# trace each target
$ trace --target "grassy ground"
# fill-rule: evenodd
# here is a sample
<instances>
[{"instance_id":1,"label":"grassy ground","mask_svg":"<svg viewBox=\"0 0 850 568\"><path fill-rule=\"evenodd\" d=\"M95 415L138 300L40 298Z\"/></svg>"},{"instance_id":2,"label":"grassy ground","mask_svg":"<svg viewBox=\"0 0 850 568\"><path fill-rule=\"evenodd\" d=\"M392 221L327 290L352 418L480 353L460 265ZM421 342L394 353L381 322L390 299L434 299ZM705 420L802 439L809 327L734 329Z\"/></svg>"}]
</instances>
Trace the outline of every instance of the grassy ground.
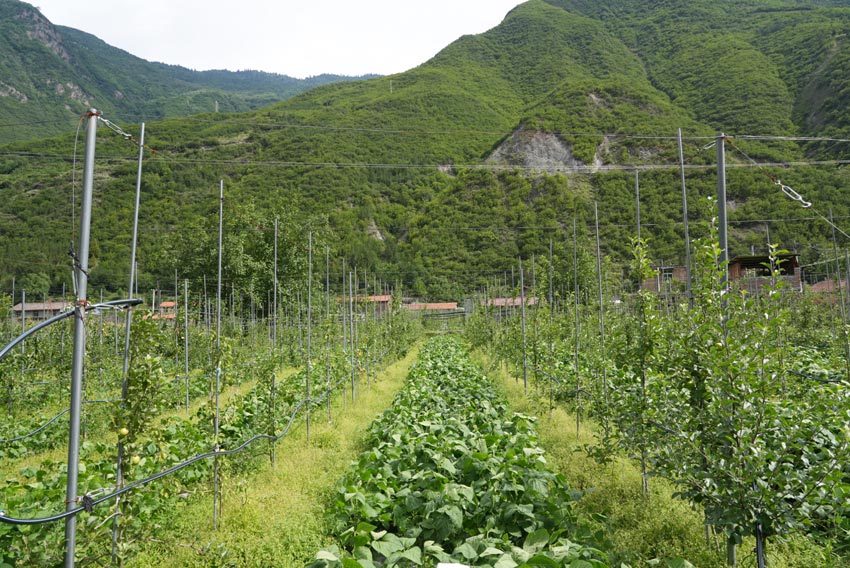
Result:
<instances>
[{"instance_id":1,"label":"grassy ground","mask_svg":"<svg viewBox=\"0 0 850 568\"><path fill-rule=\"evenodd\" d=\"M216 532L211 527L212 509L209 497L194 499L185 507L175 512L161 538L144 544L143 549L127 566L178 566L303 567L321 547L331 543L324 517L324 508L345 471L361 450L360 444L365 430L374 418L389 405L396 391L400 388L417 351L412 350L405 358L390 366L367 390L364 383L353 407L349 401L346 409L342 410L342 400L336 399L332 406L333 423L329 424L325 413L314 414L309 443L302 423L278 443L276 467L265 467L238 490L225 493L220 528Z\"/></svg>"},{"instance_id":2,"label":"grassy ground","mask_svg":"<svg viewBox=\"0 0 850 568\"><path fill-rule=\"evenodd\" d=\"M547 458L553 470L564 475L569 485L586 493L579 503L579 513L598 522L605 532L612 566L619 566L622 561L635 567L644 566L653 558L683 557L699 568L725 567L725 545L723 536L713 537L707 545L702 513L681 500L672 497L673 487L663 479L655 478L650 479L650 493L645 500L641 495L641 479L638 464L622 457L607 465L601 465L583 451L581 446L594 443L594 426L585 422L577 434L575 416L558 406L548 415L548 400L535 402L535 395L525 396L522 380L518 381L503 368L490 368L490 374L502 387L513 409L518 412L539 416L538 428L541 444L547 451ZM831 554L827 547L801 535L794 535L781 542L768 542L768 559L770 568L821 568L846 566L845 562ZM738 553L739 567L755 567L754 544L745 540ZM478 358L485 366L490 362L481 354Z\"/></svg>"}]
</instances>

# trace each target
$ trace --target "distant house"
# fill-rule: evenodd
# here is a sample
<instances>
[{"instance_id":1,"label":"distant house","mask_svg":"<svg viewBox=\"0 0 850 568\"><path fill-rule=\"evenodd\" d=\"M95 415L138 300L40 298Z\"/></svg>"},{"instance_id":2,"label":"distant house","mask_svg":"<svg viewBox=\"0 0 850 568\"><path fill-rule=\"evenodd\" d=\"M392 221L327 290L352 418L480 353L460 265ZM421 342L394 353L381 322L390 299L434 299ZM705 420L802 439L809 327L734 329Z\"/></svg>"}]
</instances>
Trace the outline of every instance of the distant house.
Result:
<instances>
[{"instance_id":1,"label":"distant house","mask_svg":"<svg viewBox=\"0 0 850 568\"><path fill-rule=\"evenodd\" d=\"M439 303L413 303L403 304L403 308L420 315L424 319L437 319L441 320L459 318L465 317L466 313L463 307L459 307L457 302L443 302Z\"/></svg>"},{"instance_id":2,"label":"distant house","mask_svg":"<svg viewBox=\"0 0 850 568\"><path fill-rule=\"evenodd\" d=\"M358 302L363 302L372 305L377 313L384 313L389 311L392 301L392 295L371 295L369 296L357 298Z\"/></svg>"},{"instance_id":3,"label":"distant house","mask_svg":"<svg viewBox=\"0 0 850 568\"><path fill-rule=\"evenodd\" d=\"M687 284L687 271L685 266L679 266L667 265L665 266L659 266L655 267L655 276L642 282L640 289L658 293L677 288L685 288Z\"/></svg>"},{"instance_id":4,"label":"distant house","mask_svg":"<svg viewBox=\"0 0 850 568\"><path fill-rule=\"evenodd\" d=\"M55 316L64 311L71 309L72 304L64 301L49 301L47 302L27 302L25 305L21 303L16 304L12 309L14 319L20 321L21 317L25 317L27 321L42 321Z\"/></svg>"},{"instance_id":5,"label":"distant house","mask_svg":"<svg viewBox=\"0 0 850 568\"><path fill-rule=\"evenodd\" d=\"M486 301L486 306L501 307L520 307L522 303L522 298L516 297L511 298L491 298ZM538 301L536 297L527 297L524 302L528 306L536 305Z\"/></svg>"},{"instance_id":6,"label":"distant house","mask_svg":"<svg viewBox=\"0 0 850 568\"><path fill-rule=\"evenodd\" d=\"M458 302L445 302L443 303L413 303L405 304L403 307L410 311L421 312L445 312L458 310Z\"/></svg>"},{"instance_id":7,"label":"distant house","mask_svg":"<svg viewBox=\"0 0 850 568\"><path fill-rule=\"evenodd\" d=\"M770 257L766 255L735 256L728 264L729 281L738 283L737 285L752 292L757 291L769 284L770 270ZM654 292L677 291L684 289L687 284L687 271L685 266L678 266L668 265L655 267L656 275L642 282L642 289ZM780 280L785 281L793 291L802 291L801 274L798 256L793 254L785 254L777 256Z\"/></svg>"},{"instance_id":8,"label":"distant house","mask_svg":"<svg viewBox=\"0 0 850 568\"><path fill-rule=\"evenodd\" d=\"M152 316L152 319L172 320L176 319L177 313L176 314L177 304L175 301L164 301L159 304L157 312Z\"/></svg>"},{"instance_id":9,"label":"distant house","mask_svg":"<svg viewBox=\"0 0 850 568\"><path fill-rule=\"evenodd\" d=\"M740 286L754 293L769 284L770 274L770 257L766 255L735 256L729 263L728 268L730 281L741 281ZM784 282L794 291L802 291L801 274L798 255L793 254L785 254L777 256L779 277Z\"/></svg>"}]
</instances>

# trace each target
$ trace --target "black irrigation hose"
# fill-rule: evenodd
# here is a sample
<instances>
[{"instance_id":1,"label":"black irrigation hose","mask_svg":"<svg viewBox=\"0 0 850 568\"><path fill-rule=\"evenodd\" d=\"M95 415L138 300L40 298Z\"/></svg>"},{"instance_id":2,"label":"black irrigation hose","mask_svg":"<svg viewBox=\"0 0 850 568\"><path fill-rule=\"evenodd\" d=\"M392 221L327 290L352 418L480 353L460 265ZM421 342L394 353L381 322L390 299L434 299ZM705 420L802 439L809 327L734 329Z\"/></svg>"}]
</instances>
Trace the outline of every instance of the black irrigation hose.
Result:
<instances>
[{"instance_id":1,"label":"black irrigation hose","mask_svg":"<svg viewBox=\"0 0 850 568\"><path fill-rule=\"evenodd\" d=\"M8 444L20 441L35 435L47 428L51 424L70 411L70 409L66 408L47 422L41 426L31 432L15 438L4 440L0 440L0 444Z\"/></svg>"},{"instance_id":2,"label":"black irrigation hose","mask_svg":"<svg viewBox=\"0 0 850 568\"><path fill-rule=\"evenodd\" d=\"M321 402L331 394L332 390L325 390L322 396L316 399L301 400L292 410L286 427L277 435L259 434L252 437L233 449L229 450L215 450L198 455L146 478L134 482L122 488L92 500L88 495L82 497L84 504L68 511L50 516L30 519L24 519L6 516L4 512L0 510L0 522L16 525L34 525L54 522L77 514L82 511L91 511L94 506L124 494L137 487L142 486L167 476L201 460L216 456L226 456L242 452L255 442L262 439L276 441L284 437L289 432L296 417L305 404ZM336 382L335 386L347 381L347 376Z\"/></svg>"},{"instance_id":3,"label":"black irrigation hose","mask_svg":"<svg viewBox=\"0 0 850 568\"><path fill-rule=\"evenodd\" d=\"M16 525L35 525L58 521L83 511L91 511L93 507L105 501L112 499L139 487L167 476L204 459L217 456L225 456L240 453L256 441L262 439L277 441L288 433L298 413L306 402L302 400L295 407L284 430L279 435L257 434L232 450L213 450L193 457L146 478L131 483L122 488L92 500L88 495L82 497L85 504L64 512L46 517L23 519L6 516L4 512L0 511L0 522Z\"/></svg>"},{"instance_id":4,"label":"black irrigation hose","mask_svg":"<svg viewBox=\"0 0 850 568\"><path fill-rule=\"evenodd\" d=\"M0 445L13 443L33 436L44 430L51 424L70 411L70 409L66 408L47 422L34 430L33 431L15 438L4 440L0 440ZM86 400L83 404L104 403L113 403L118 401L116 400Z\"/></svg>"},{"instance_id":5,"label":"black irrigation hose","mask_svg":"<svg viewBox=\"0 0 850 568\"><path fill-rule=\"evenodd\" d=\"M841 384L845 381L842 379L833 379L825 378L815 375L800 372L791 370L790 374L803 378L811 380L818 382L822 384Z\"/></svg>"},{"instance_id":6,"label":"black irrigation hose","mask_svg":"<svg viewBox=\"0 0 850 568\"><path fill-rule=\"evenodd\" d=\"M51 325L74 315L76 310L74 310L61 313L53 317L43 321L26 331L13 340L0 351L0 361L16 346L30 336ZM98 304L92 304L84 306L86 312L101 308L123 307L127 308L140 304L144 301L140 299L124 299L120 300L115 300Z\"/></svg>"}]
</instances>

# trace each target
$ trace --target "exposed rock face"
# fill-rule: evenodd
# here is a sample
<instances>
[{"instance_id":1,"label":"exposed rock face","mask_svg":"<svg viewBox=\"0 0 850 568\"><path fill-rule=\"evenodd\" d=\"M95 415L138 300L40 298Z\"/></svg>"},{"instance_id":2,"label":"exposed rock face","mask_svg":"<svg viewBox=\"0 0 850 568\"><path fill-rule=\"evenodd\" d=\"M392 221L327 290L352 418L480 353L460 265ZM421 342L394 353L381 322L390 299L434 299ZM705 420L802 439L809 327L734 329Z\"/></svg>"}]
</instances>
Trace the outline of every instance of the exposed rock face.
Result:
<instances>
[{"instance_id":1,"label":"exposed rock face","mask_svg":"<svg viewBox=\"0 0 850 568\"><path fill-rule=\"evenodd\" d=\"M27 36L33 40L38 41L44 45L59 57L66 61L70 61L70 57L62 42L61 37L55 28L41 13L36 10L26 9L16 16L16 19L23 21L27 28Z\"/></svg>"},{"instance_id":2,"label":"exposed rock face","mask_svg":"<svg viewBox=\"0 0 850 568\"><path fill-rule=\"evenodd\" d=\"M367 228L367 234L371 237L376 239L380 241L385 241L384 237L381 232L374 220L372 220Z\"/></svg>"},{"instance_id":3,"label":"exposed rock face","mask_svg":"<svg viewBox=\"0 0 850 568\"><path fill-rule=\"evenodd\" d=\"M2 82L0 82L0 97L11 97L16 99L22 103L28 103L28 97L23 93L19 91L12 86Z\"/></svg>"},{"instance_id":4,"label":"exposed rock face","mask_svg":"<svg viewBox=\"0 0 850 568\"><path fill-rule=\"evenodd\" d=\"M488 163L501 164L546 171L553 173L564 168L585 167L584 163L574 157L571 150L571 146L553 134L543 132L518 129L493 152L487 160Z\"/></svg>"}]
</instances>

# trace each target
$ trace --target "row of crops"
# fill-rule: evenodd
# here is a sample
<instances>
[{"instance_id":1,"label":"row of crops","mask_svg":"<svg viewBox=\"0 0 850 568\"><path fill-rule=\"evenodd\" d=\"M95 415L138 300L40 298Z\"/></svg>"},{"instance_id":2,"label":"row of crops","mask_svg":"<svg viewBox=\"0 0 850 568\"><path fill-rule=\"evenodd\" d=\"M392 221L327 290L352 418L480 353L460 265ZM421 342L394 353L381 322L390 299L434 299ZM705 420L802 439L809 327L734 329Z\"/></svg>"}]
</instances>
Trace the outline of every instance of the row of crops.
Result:
<instances>
[{"instance_id":1,"label":"row of crops","mask_svg":"<svg viewBox=\"0 0 850 568\"><path fill-rule=\"evenodd\" d=\"M263 324L224 326L219 350L213 347L215 336L199 324L185 330L165 321L135 318L125 397L121 398L121 361L111 341L91 343L85 412L86 433L80 458L77 562L81 565L119 564L133 556L139 544L150 539L170 539L169 526L175 510L198 497L231 501L257 469L275 458L275 442L294 427L303 427L305 414L332 420L330 398L352 401L376 371L404 353L417 333L415 323L394 313L362 318L343 339L340 319L323 317L314 325L311 355L298 347L306 343L306 330L292 326L279 328L279 346L272 345ZM65 412L67 377L45 392L30 384L31 376L62 375L61 358L46 359L44 354L61 347L50 340L61 337L55 332L27 345L27 372L20 374L20 355L4 368L14 376L12 414L2 424L0 487L0 515L25 522L0 522L0 565L44 566L61 564L64 544L63 522L37 522L63 512L66 480L64 449L68 438ZM177 351L189 343L183 333L191 334L193 350L186 354ZM88 324L95 339L98 321L92 317ZM124 457L120 470L116 457L119 444ZM216 413L216 379L222 402ZM184 354L193 367L185 374ZM107 322L106 337L111 339L112 329ZM308 378L313 386L307 395Z\"/></svg>"},{"instance_id":2,"label":"row of crops","mask_svg":"<svg viewBox=\"0 0 850 568\"><path fill-rule=\"evenodd\" d=\"M609 289L578 289L547 301L546 283L528 294L543 300L524 313L481 308L466 328L472 343L489 349L520 377L527 377L529 393L545 404L562 402L577 414L576 430L590 417L598 427L596 443L586 449L602 463L622 454L635 459L642 469L645 496L654 477L663 477L674 484L680 497L704 510L706 526L725 538L728 564L736 565L736 545L755 542L752 557L764 562L766 543L799 532L839 554L850 555L850 398L848 394L848 328L840 323L841 301L833 297L801 295L782 286L777 250L757 291L729 287L717 243L709 238L696 244L692 297L684 293L669 297L645 290L615 298ZM654 276L643 241L636 241L628 279L640 283Z\"/></svg>"},{"instance_id":3,"label":"row of crops","mask_svg":"<svg viewBox=\"0 0 850 568\"><path fill-rule=\"evenodd\" d=\"M575 495L561 477L548 469L543 449L539 445L532 417L510 413L503 399L455 336L441 335L430 340L422 350L419 361L412 367L405 385L388 410L369 427L367 447L341 483L332 506L336 533L343 547L333 546L319 552L311 568L415 566L448 562L502 568L533 566L587 568L607 566L604 553L592 547L594 536L574 512Z\"/></svg>"}]
</instances>

